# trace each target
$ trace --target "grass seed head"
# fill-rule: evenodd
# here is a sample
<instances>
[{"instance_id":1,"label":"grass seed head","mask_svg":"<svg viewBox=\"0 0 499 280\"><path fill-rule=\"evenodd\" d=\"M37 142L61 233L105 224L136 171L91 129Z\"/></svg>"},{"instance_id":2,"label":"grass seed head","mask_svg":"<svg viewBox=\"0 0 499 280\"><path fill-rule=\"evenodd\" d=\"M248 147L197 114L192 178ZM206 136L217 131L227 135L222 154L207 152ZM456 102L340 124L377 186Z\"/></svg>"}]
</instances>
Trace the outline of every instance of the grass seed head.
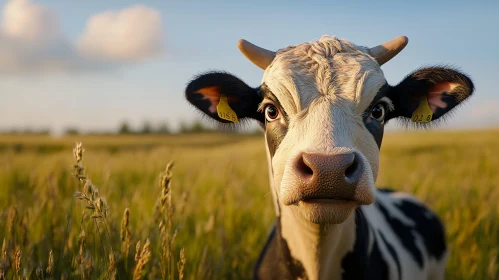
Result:
<instances>
[{"instance_id":1,"label":"grass seed head","mask_svg":"<svg viewBox=\"0 0 499 280\"><path fill-rule=\"evenodd\" d=\"M131 239L131 235L130 231L128 227L129 223L130 212L129 208L126 208L123 215L121 226L120 236L122 244L122 250L123 256L124 254L127 259L129 250Z\"/></svg>"},{"instance_id":2,"label":"grass seed head","mask_svg":"<svg viewBox=\"0 0 499 280\"><path fill-rule=\"evenodd\" d=\"M4 261L0 262L0 280L2 280L6 279L7 269L7 265Z\"/></svg>"},{"instance_id":3,"label":"grass seed head","mask_svg":"<svg viewBox=\"0 0 499 280\"><path fill-rule=\"evenodd\" d=\"M86 235L84 230L82 229L79 236L79 245L80 243L79 249L78 260L79 264L83 264L85 259L84 252L85 245L86 241Z\"/></svg>"},{"instance_id":4,"label":"grass seed head","mask_svg":"<svg viewBox=\"0 0 499 280\"><path fill-rule=\"evenodd\" d=\"M126 229L128 228L130 212L129 208L126 208L124 212L121 227L121 239L124 240L126 233Z\"/></svg>"},{"instance_id":5,"label":"grass seed head","mask_svg":"<svg viewBox=\"0 0 499 280\"><path fill-rule=\"evenodd\" d=\"M116 270L115 259L113 254L109 254L109 268L108 266L109 279L113 280L116 279L116 275L117 271Z\"/></svg>"},{"instance_id":6,"label":"grass seed head","mask_svg":"<svg viewBox=\"0 0 499 280\"><path fill-rule=\"evenodd\" d=\"M150 246L150 242L148 238L142 249L138 258L134 272L133 277L134 280L138 280L142 278L142 274L145 266L149 261L151 257L151 254L149 246Z\"/></svg>"},{"instance_id":7,"label":"grass seed head","mask_svg":"<svg viewBox=\"0 0 499 280\"><path fill-rule=\"evenodd\" d=\"M52 249L49 253L48 265L47 266L46 271L46 275L48 276L52 276L54 265L54 261L53 252Z\"/></svg>"},{"instance_id":8,"label":"grass seed head","mask_svg":"<svg viewBox=\"0 0 499 280\"><path fill-rule=\"evenodd\" d=\"M35 274L37 278L37 279L41 280L44 279L43 275L43 271L42 269L38 267L37 269L36 267Z\"/></svg>"},{"instance_id":9,"label":"grass seed head","mask_svg":"<svg viewBox=\"0 0 499 280\"><path fill-rule=\"evenodd\" d=\"M179 276L179 280L182 280L184 276L184 270L185 262L186 262L184 249L183 247L180 251L180 259L177 264Z\"/></svg>"},{"instance_id":10,"label":"grass seed head","mask_svg":"<svg viewBox=\"0 0 499 280\"><path fill-rule=\"evenodd\" d=\"M140 248L141 244L140 240L139 240L136 245L135 257L134 258L136 264L139 260L140 252Z\"/></svg>"},{"instance_id":11,"label":"grass seed head","mask_svg":"<svg viewBox=\"0 0 499 280\"><path fill-rule=\"evenodd\" d=\"M165 205L166 201L171 198L171 193L170 195L171 188L172 170L173 166L173 162L169 162L166 167L164 172L160 173L160 186L162 190L161 198L161 205Z\"/></svg>"},{"instance_id":12,"label":"grass seed head","mask_svg":"<svg viewBox=\"0 0 499 280\"><path fill-rule=\"evenodd\" d=\"M1 252L1 256L0 257L2 261L7 261L7 246L5 238L3 240Z\"/></svg>"},{"instance_id":13,"label":"grass seed head","mask_svg":"<svg viewBox=\"0 0 499 280\"><path fill-rule=\"evenodd\" d=\"M11 207L8 213L8 227L11 240L14 240L15 226L16 221L18 216L17 209L16 207Z\"/></svg>"},{"instance_id":14,"label":"grass seed head","mask_svg":"<svg viewBox=\"0 0 499 280\"><path fill-rule=\"evenodd\" d=\"M16 275L20 276L21 262L21 249L20 247L16 247L14 255L14 268L16 272Z\"/></svg>"},{"instance_id":15,"label":"grass seed head","mask_svg":"<svg viewBox=\"0 0 499 280\"><path fill-rule=\"evenodd\" d=\"M84 151L85 151L83 147L81 142L77 142L74 149L73 148L73 153L74 157L78 163L82 160Z\"/></svg>"},{"instance_id":16,"label":"grass seed head","mask_svg":"<svg viewBox=\"0 0 499 280\"><path fill-rule=\"evenodd\" d=\"M85 266L85 270L88 276L90 276L91 275L93 270L93 266L92 257L90 256L87 261Z\"/></svg>"}]
</instances>

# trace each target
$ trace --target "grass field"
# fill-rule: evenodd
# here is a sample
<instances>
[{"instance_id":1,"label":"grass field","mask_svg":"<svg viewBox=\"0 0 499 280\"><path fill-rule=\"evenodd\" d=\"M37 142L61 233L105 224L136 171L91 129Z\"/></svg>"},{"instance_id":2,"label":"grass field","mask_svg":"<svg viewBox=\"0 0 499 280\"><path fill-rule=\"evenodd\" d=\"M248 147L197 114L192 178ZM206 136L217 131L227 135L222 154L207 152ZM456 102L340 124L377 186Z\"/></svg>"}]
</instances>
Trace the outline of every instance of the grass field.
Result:
<instances>
[{"instance_id":1,"label":"grass field","mask_svg":"<svg viewBox=\"0 0 499 280\"><path fill-rule=\"evenodd\" d=\"M129 279L139 265L144 267L136 273L152 278L180 277L179 269L185 279L250 279L253 264L263 244L274 217L268 183L266 159L262 136L249 136L230 134L204 134L164 136L79 136L60 138L45 136L0 136L0 240L3 244L0 265L8 279L19 276L48 279L87 279L110 278ZM447 279L498 279L499 268L499 130L463 132L406 132L386 135L382 149L380 174L377 185L412 192L438 213L446 225L451 254L447 271ZM74 192L84 190L82 185L73 175L75 161L72 150L76 141L82 141L86 151L82 162L87 176L99 190L97 197L108 203L94 204L108 209L107 216L94 218L90 216L107 211L87 208L85 201L74 198ZM163 190L159 176L171 159L175 162L171 185L168 189L163 175ZM125 208L129 208L129 222L122 233L122 221ZM140 253L135 261L136 244L140 239ZM151 245L142 248L148 238ZM180 260L182 247L185 261ZM53 262L49 263L51 250Z\"/></svg>"}]
</instances>

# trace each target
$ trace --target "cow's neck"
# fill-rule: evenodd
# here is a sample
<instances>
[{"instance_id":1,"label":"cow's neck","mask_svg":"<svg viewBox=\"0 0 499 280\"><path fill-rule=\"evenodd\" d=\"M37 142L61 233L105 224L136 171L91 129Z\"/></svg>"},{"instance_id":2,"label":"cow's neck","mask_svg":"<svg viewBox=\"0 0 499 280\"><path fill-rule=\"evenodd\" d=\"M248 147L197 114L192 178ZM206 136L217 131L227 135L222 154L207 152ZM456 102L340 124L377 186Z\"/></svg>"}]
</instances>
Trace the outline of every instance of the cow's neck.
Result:
<instances>
[{"instance_id":1,"label":"cow's neck","mask_svg":"<svg viewBox=\"0 0 499 280\"><path fill-rule=\"evenodd\" d=\"M351 215L346 221L341 224L332 224L325 226L311 223L299 214L295 213L288 207L282 207L280 215L281 233L289 248L292 257L301 263L305 270L308 279L340 279L342 271L342 261L344 256L353 249L356 236L356 228L355 215Z\"/></svg>"}]
</instances>

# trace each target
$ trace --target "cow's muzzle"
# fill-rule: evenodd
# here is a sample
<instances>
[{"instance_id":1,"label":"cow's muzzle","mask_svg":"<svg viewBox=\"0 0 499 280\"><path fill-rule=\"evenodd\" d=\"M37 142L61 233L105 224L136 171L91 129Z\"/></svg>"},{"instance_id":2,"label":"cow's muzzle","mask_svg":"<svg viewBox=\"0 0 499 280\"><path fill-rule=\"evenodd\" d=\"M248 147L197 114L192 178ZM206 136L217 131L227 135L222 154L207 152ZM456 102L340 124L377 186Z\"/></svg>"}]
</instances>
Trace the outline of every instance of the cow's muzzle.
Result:
<instances>
[{"instance_id":1,"label":"cow's muzzle","mask_svg":"<svg viewBox=\"0 0 499 280\"><path fill-rule=\"evenodd\" d=\"M357 192L359 185L361 189L370 189L364 184L369 184L364 178L363 174L366 170L363 158L355 151L336 154L308 153L299 153L296 157L291 160L290 164L284 184L286 194L282 202L286 205L296 204L301 201L306 202L329 202L334 203L338 201L354 201L360 204L368 204L372 201L363 201Z\"/></svg>"}]
</instances>

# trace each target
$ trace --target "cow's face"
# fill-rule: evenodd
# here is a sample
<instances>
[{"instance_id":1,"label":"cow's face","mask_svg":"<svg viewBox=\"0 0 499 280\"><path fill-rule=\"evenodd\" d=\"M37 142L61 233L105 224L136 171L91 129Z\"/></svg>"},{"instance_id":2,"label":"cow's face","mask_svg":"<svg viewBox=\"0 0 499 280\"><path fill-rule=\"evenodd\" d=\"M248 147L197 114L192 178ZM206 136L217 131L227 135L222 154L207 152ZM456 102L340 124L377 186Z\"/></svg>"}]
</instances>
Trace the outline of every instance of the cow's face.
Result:
<instances>
[{"instance_id":1,"label":"cow's face","mask_svg":"<svg viewBox=\"0 0 499 280\"><path fill-rule=\"evenodd\" d=\"M263 99L259 107L265 117L265 135L271 162L274 191L281 207L291 207L312 222L343 222L354 210L357 205L373 203L374 197L374 183L378 172L379 145L382 137L386 111L392 108L391 102L384 94L386 81L377 61L361 49L345 41L323 36L318 42L303 44L283 50L277 53L271 65L266 69L260 89Z\"/></svg>"},{"instance_id":2,"label":"cow's face","mask_svg":"<svg viewBox=\"0 0 499 280\"><path fill-rule=\"evenodd\" d=\"M394 117L410 118L420 103L421 98L425 97L433 113L433 120L438 119L470 95L473 89L471 81L464 75L451 69L441 68L426 68L414 72L395 88L387 84L380 66L401 50L407 42L405 38L399 37L386 46L374 50L356 46L346 41L328 37L323 37L318 41L284 49L274 54L244 42L240 46L246 56L265 71L261 86L252 89L232 75L224 73L209 73L198 77L189 84L186 90L186 97L191 103L216 120L227 122L218 116L216 108L221 96L226 96L230 106L241 119L246 117L258 120L264 129L269 159L271 185L277 211L289 210L313 223L342 223L353 213L358 205L369 204L374 201L374 192L379 163L379 153L385 122Z\"/></svg>"}]
</instances>

